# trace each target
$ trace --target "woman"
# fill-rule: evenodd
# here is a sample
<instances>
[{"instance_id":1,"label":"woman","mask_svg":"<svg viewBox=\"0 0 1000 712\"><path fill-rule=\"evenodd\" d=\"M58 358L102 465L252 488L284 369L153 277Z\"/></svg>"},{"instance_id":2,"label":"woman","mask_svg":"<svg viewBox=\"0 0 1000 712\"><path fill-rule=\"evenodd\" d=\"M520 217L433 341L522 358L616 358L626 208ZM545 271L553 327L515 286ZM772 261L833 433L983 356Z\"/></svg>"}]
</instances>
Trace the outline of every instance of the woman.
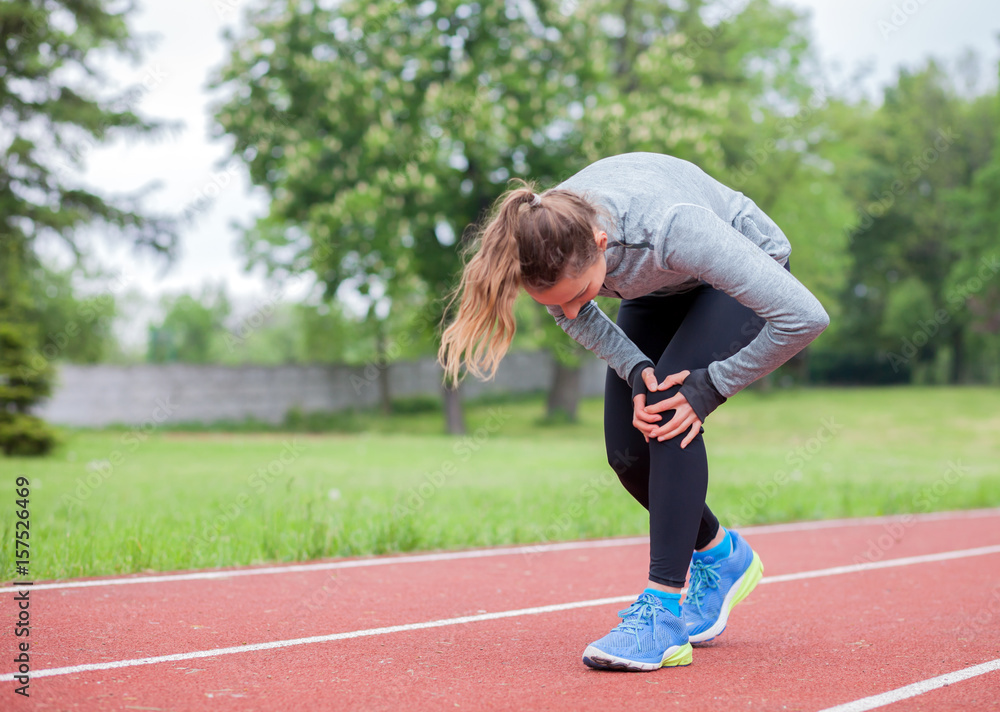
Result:
<instances>
[{"instance_id":1,"label":"woman","mask_svg":"<svg viewBox=\"0 0 1000 712\"><path fill-rule=\"evenodd\" d=\"M691 663L691 644L710 641L725 628L731 608L752 591L764 571L759 557L738 533L723 528L706 504L708 471L702 423L726 399L789 360L829 325L829 317L817 299L788 270L791 247L783 232L752 200L718 182L687 161L656 153L630 153L601 159L541 195L527 183L499 198L489 220L480 228L454 298L462 295L457 318L444 332L438 357L448 378L457 379L462 362L477 378L490 379L514 336L513 304L521 288L544 306L569 336L608 362L605 397L605 438L609 462L630 494L650 511L650 563L647 587L630 607L618 613L623 622L584 651L583 663L595 668L641 670ZM623 299L616 324L606 317L593 300L598 294ZM687 598L681 608L681 593L689 568L691 576Z\"/></svg>"}]
</instances>

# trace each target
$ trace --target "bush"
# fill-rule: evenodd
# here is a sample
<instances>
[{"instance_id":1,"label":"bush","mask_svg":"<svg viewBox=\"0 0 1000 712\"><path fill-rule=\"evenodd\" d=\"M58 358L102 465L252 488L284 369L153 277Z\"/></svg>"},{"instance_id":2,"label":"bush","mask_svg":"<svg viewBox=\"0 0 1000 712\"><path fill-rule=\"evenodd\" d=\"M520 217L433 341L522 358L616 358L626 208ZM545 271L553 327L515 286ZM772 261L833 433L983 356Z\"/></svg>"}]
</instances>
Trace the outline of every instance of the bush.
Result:
<instances>
[{"instance_id":1,"label":"bush","mask_svg":"<svg viewBox=\"0 0 1000 712\"><path fill-rule=\"evenodd\" d=\"M417 414L437 412L442 412L443 407L441 398L439 396L419 395L393 399L391 403L392 411L397 414Z\"/></svg>"},{"instance_id":2,"label":"bush","mask_svg":"<svg viewBox=\"0 0 1000 712\"><path fill-rule=\"evenodd\" d=\"M54 431L42 420L34 416L21 413L11 413L0 419L0 448L6 456L40 456L48 454L57 444L57 439Z\"/></svg>"},{"instance_id":3,"label":"bush","mask_svg":"<svg viewBox=\"0 0 1000 712\"><path fill-rule=\"evenodd\" d=\"M330 432L351 433L360 432L366 429L368 419L353 409L335 412L313 411L305 412L297 406L292 408L287 412L282 425L282 429L294 432L306 432L315 433Z\"/></svg>"},{"instance_id":4,"label":"bush","mask_svg":"<svg viewBox=\"0 0 1000 712\"><path fill-rule=\"evenodd\" d=\"M53 368L49 360L38 356L32 349L39 345L38 331L35 325L10 319L0 309L0 451L9 456L40 456L49 453L56 443L54 432L48 425L38 418L27 413L28 409L50 394ZM4 299L0 293L0 303Z\"/></svg>"}]
</instances>

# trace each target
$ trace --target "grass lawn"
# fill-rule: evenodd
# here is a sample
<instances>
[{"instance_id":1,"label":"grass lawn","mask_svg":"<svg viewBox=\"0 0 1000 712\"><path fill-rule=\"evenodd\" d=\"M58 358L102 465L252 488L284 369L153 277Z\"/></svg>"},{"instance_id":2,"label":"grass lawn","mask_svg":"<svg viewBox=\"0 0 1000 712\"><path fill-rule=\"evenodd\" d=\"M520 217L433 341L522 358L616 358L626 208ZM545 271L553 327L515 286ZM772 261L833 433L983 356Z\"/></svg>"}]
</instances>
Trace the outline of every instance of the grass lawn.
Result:
<instances>
[{"instance_id":1,"label":"grass lawn","mask_svg":"<svg viewBox=\"0 0 1000 712\"><path fill-rule=\"evenodd\" d=\"M577 424L540 424L543 400L536 399L476 404L468 408L469 436L457 438L440 434L441 415L429 413L381 417L358 415L363 432L337 434L241 433L112 430L67 432L65 442L50 459L1 459L9 504L2 508L0 562L6 578L12 576L14 477L25 474L30 480L32 580L303 560L328 557L643 534L648 533L648 515L619 484L603 453L602 399L585 400ZM743 392L712 414L705 428L711 467L709 503L725 523L738 524L1000 506L1000 389L920 387Z\"/></svg>"}]
</instances>

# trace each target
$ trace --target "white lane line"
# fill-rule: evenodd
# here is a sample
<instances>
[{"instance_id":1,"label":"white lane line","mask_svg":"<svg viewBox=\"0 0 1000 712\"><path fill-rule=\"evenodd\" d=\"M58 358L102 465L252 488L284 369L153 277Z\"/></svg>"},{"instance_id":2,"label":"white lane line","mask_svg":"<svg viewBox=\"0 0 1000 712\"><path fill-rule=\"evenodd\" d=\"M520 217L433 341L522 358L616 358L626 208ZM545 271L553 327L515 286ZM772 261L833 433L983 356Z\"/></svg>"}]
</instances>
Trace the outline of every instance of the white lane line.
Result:
<instances>
[{"instance_id":1,"label":"white lane line","mask_svg":"<svg viewBox=\"0 0 1000 712\"><path fill-rule=\"evenodd\" d=\"M868 697L826 709L820 712L864 712L915 696L981 675L1000 670L1000 658L991 661L892 690L888 692Z\"/></svg>"},{"instance_id":2,"label":"white lane line","mask_svg":"<svg viewBox=\"0 0 1000 712\"><path fill-rule=\"evenodd\" d=\"M619 602L629 597L617 597L552 605L417 623L271 642L145 658L31 671L30 678L36 678L144 665L234 654L253 651L266 650L331 641L364 637L498 619L567 610ZM14 680L14 673L0 676L0 681Z\"/></svg>"},{"instance_id":3,"label":"white lane line","mask_svg":"<svg viewBox=\"0 0 1000 712\"><path fill-rule=\"evenodd\" d=\"M765 577L761 579L760 583L778 583L786 581L791 581L877 569L897 567L969 557L1000 553L1000 545L988 546L956 551L891 559L875 562L834 567L813 571Z\"/></svg>"},{"instance_id":4,"label":"white lane line","mask_svg":"<svg viewBox=\"0 0 1000 712\"><path fill-rule=\"evenodd\" d=\"M819 530L833 528L876 525L894 522L925 522L960 519L971 519L1000 517L1000 508L984 508L986 509L963 510L909 514L897 514L880 516L792 522L768 525L759 525L739 528L738 531L756 535L787 532Z\"/></svg>"},{"instance_id":5,"label":"white lane line","mask_svg":"<svg viewBox=\"0 0 1000 712\"><path fill-rule=\"evenodd\" d=\"M577 549L628 546L643 544L648 546L648 536L627 538L559 543L489 549L387 557L257 568L194 572L182 574L146 576L126 578L73 581L32 585L32 590L97 587L102 586L219 579L247 576L304 572L401 564L434 562L559 551ZM0 588L0 593L19 590L16 586Z\"/></svg>"},{"instance_id":6,"label":"white lane line","mask_svg":"<svg viewBox=\"0 0 1000 712\"><path fill-rule=\"evenodd\" d=\"M35 584L31 590L84 588L106 586L223 579L246 576L268 575L414 563L421 563L516 555L529 555L556 551L627 546L648 545L648 536L565 542L488 549L481 549L413 555L385 556L364 559L254 568L192 572L188 573L58 582ZM810 521L739 528L740 532L749 535L818 530L842 527L864 526L899 521L923 522L944 520L1000 517L1000 508L878 517ZM0 593L14 592L19 588L12 586L0 587Z\"/></svg>"},{"instance_id":7,"label":"white lane line","mask_svg":"<svg viewBox=\"0 0 1000 712\"><path fill-rule=\"evenodd\" d=\"M103 663L86 664L60 668L33 670L30 676L34 678L52 676L217 656L377 635L544 613L634 601L635 594L491 613L349 632L201 651ZM776 583L851 573L872 569L877 569L1000 553L1000 545L962 550L927 556L918 556L871 563L809 571L772 577L764 577L759 583ZM13 680L15 673L0 675L0 682Z\"/></svg>"}]
</instances>

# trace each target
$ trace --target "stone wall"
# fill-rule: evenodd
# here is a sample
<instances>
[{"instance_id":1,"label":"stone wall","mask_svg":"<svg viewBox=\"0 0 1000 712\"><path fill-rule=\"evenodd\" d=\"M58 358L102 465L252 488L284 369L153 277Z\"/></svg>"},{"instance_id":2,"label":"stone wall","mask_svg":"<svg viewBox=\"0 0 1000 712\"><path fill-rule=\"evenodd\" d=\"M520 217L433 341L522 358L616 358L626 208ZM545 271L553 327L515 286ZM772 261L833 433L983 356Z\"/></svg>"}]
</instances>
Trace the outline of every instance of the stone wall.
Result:
<instances>
[{"instance_id":1,"label":"stone wall","mask_svg":"<svg viewBox=\"0 0 1000 712\"><path fill-rule=\"evenodd\" d=\"M250 418L279 424L290 409L329 412L375 405L378 399L378 380L382 367L388 369L392 397L439 394L442 371L433 359L393 363L385 367L373 363L362 367L332 365L230 366L178 364L104 365L61 365L52 397L36 409L36 413L52 423L74 426L100 427L113 424L136 425L151 422L212 422ZM517 352L506 355L493 382L480 382L468 376L462 387L467 398L487 393L545 391L551 383L553 364L550 354ZM606 368L603 361L585 354L581 386L582 395L602 395Z\"/></svg>"}]
</instances>

